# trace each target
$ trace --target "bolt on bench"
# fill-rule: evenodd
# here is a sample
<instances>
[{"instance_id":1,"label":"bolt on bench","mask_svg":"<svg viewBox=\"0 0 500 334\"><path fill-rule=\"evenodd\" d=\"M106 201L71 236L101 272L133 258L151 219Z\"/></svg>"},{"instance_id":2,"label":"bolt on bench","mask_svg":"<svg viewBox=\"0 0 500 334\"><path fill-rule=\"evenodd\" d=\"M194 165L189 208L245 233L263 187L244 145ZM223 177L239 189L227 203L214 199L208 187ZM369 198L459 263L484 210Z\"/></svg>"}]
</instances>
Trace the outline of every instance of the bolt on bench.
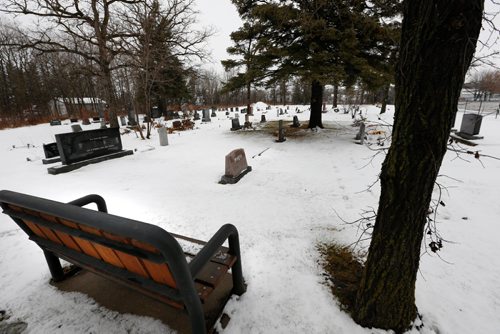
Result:
<instances>
[{"instance_id":1,"label":"bolt on bench","mask_svg":"<svg viewBox=\"0 0 500 334\"><path fill-rule=\"evenodd\" d=\"M211 295L231 269L232 287L231 294L242 295L246 289L242 273L238 234L237 229L231 224L223 225L207 243L170 233L157 226L109 214L104 199L97 195L89 195L68 203L63 203L5 190L0 192L0 204L5 214L9 215L31 239L42 248L54 282L62 281L70 275L62 269L59 257L79 267L125 285L155 299L174 307L184 309L188 315L192 333L205 333L212 330L213 324L220 313L212 320L208 320L202 305L208 301ZM90 210L82 207L92 203L96 204L99 211ZM218 307L222 311L227 299ZM227 239L229 248L222 246Z\"/></svg>"}]
</instances>

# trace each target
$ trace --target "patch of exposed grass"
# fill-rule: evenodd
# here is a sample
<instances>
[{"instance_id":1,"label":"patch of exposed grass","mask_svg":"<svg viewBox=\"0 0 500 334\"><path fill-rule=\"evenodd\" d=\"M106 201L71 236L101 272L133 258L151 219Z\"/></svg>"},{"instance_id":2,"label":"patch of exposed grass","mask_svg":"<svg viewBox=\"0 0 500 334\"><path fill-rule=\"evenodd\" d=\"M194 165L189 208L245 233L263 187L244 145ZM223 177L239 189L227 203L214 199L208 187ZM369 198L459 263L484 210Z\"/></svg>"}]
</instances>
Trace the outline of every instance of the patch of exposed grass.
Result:
<instances>
[{"instance_id":1,"label":"patch of exposed grass","mask_svg":"<svg viewBox=\"0 0 500 334\"><path fill-rule=\"evenodd\" d=\"M337 298L342 308L351 315L354 308L356 296L363 272L363 265L353 253L351 248L334 244L319 244L318 249L322 257L321 263L325 271L325 274L329 282L333 295Z\"/></svg>"},{"instance_id":2,"label":"patch of exposed grass","mask_svg":"<svg viewBox=\"0 0 500 334\"><path fill-rule=\"evenodd\" d=\"M246 135L258 133L263 135L277 138L278 135L279 121L269 121L265 123L253 123L253 129L241 130L234 132L242 135ZM303 123L298 127L292 127L293 121L291 120L283 120L283 126L285 130L285 138L296 139L300 139L305 138L309 135L314 133L314 130L309 129L307 121ZM339 131L343 129L335 125L324 122L324 127L321 131Z\"/></svg>"}]
</instances>

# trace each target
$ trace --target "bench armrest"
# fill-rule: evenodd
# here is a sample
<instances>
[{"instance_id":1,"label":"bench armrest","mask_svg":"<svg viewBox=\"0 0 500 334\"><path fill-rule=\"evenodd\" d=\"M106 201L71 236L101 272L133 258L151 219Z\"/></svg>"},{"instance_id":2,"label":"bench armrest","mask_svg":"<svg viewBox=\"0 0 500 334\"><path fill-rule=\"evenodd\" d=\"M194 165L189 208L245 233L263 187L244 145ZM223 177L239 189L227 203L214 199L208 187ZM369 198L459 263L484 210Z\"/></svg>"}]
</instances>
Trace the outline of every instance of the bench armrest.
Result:
<instances>
[{"instance_id":1,"label":"bench armrest","mask_svg":"<svg viewBox=\"0 0 500 334\"><path fill-rule=\"evenodd\" d=\"M98 211L102 212L107 213L107 206L105 201L103 197L100 196L95 194L91 194L77 199L67 203L67 204L74 205L82 207L91 203L95 203L97 206Z\"/></svg>"},{"instance_id":2,"label":"bench armrest","mask_svg":"<svg viewBox=\"0 0 500 334\"><path fill-rule=\"evenodd\" d=\"M229 246L229 254L236 256L236 261L232 268L233 282L233 292L239 295L245 292L246 288L243 278L242 273L239 239L238 232L235 226L231 224L224 224L189 263L189 267L192 277L195 278L196 276L210 259L214 256L227 239L228 240Z\"/></svg>"}]
</instances>

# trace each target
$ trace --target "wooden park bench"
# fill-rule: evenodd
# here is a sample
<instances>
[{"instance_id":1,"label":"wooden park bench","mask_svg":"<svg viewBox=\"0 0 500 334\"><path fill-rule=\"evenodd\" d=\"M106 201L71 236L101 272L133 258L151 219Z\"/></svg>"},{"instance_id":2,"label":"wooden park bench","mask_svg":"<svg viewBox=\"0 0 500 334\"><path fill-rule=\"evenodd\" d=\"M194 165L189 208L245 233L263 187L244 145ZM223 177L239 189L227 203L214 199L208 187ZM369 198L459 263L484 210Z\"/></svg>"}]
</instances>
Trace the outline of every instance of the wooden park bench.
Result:
<instances>
[{"instance_id":1,"label":"wooden park bench","mask_svg":"<svg viewBox=\"0 0 500 334\"><path fill-rule=\"evenodd\" d=\"M62 267L59 259L63 259L78 267L116 281L164 303L182 309L187 312L192 333L205 333L212 329L213 323L208 323L202 305L207 302L225 276L231 276L232 284L231 294L242 295L246 289L242 273L238 234L236 228L229 224L223 225L207 243L170 233L157 226L109 214L104 199L97 195L89 195L67 203L63 203L5 190L0 193L0 204L4 213L10 216L30 238L42 248L53 280L57 282L68 278L68 274ZM82 207L92 203L97 204L98 211L88 209ZM226 297L220 307L221 311L227 301ZM228 248L222 245L228 239ZM227 272L231 269L231 275Z\"/></svg>"}]
</instances>

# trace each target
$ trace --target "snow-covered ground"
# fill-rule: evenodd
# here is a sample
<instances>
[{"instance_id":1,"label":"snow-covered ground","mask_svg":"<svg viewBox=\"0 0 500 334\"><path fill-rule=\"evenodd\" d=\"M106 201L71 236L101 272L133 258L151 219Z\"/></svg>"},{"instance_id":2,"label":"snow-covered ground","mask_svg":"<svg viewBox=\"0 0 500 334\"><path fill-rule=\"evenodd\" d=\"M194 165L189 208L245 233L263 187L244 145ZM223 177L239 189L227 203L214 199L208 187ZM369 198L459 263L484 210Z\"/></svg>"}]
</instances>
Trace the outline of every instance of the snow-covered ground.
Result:
<instances>
[{"instance_id":1,"label":"snow-covered ground","mask_svg":"<svg viewBox=\"0 0 500 334\"><path fill-rule=\"evenodd\" d=\"M87 166L66 174L49 175L41 160L43 156L42 144L54 141L54 134L72 131L67 121L61 126L41 125L0 131L0 189L7 189L65 202L94 192L105 197L111 213L158 225L169 231L206 240L224 223L232 223L239 228L244 275L249 289L242 297L231 299L224 310L232 318L223 333L386 333L359 327L339 307L324 282L316 245L320 242L336 242L347 246L359 238L357 226L347 225L339 219L356 220L363 209L377 206L379 191L378 184L369 191L364 190L377 179L383 158L365 146L355 144L353 139L359 128L353 128L350 114L329 112L323 115L326 128L317 132L302 130L304 135L277 144L273 136L260 131L230 132L231 123L222 111L208 124L197 124L194 130L169 135L170 146L160 147L156 132L150 141L142 141L133 133L122 135L124 149L137 149L134 155ZM417 305L425 323L422 333L500 333L500 249L498 242L500 231L500 161L482 158L483 165L472 156L458 157L450 151L445 158L439 182L448 187L442 199L446 206L439 208L439 232L448 240L439 254L423 255L416 290ZM28 323L26 333L168 333L169 328L158 320L105 310L84 294L61 292L48 284L50 275L42 253L7 215L0 215L0 309L12 315L10 321L20 320ZM243 148L253 170L234 186L217 184L224 172L224 156L235 148ZM491 115L483 120L481 133L485 138L473 150L500 158L500 120ZM377 121L377 108L364 106L370 120ZM274 108L265 115L269 121L278 118ZM382 120L392 122L392 106ZM297 115L305 123L309 115L307 111ZM281 118L290 121L294 112ZM255 115L255 122L261 120L259 110ZM458 113L457 127L462 119ZM37 147L26 148L26 143Z\"/></svg>"}]
</instances>

